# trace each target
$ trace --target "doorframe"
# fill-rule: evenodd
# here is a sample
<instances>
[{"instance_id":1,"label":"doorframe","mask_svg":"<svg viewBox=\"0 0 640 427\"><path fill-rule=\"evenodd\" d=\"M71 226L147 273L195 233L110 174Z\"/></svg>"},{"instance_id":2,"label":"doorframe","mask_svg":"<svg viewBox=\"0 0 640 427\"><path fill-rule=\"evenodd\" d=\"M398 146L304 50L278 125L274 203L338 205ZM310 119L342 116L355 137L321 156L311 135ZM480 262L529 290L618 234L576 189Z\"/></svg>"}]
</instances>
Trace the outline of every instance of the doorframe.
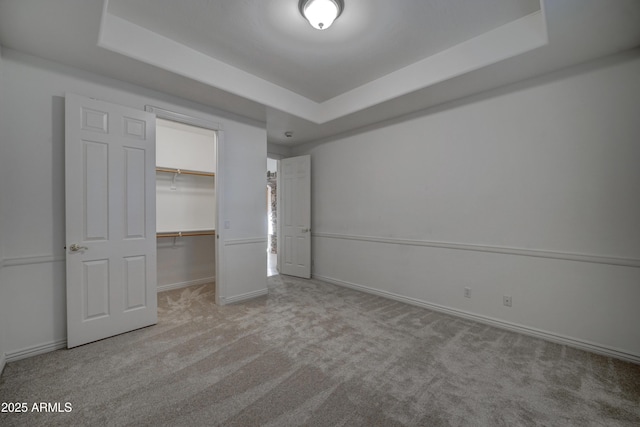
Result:
<instances>
[{"instance_id":1,"label":"doorframe","mask_svg":"<svg viewBox=\"0 0 640 427\"><path fill-rule=\"evenodd\" d=\"M276 246L277 250L276 255L276 268L279 275L281 268L281 258L279 252L281 248L281 228L280 205L281 201L280 180L280 164L283 157L282 155L267 152L267 160L272 160L276 162L276 213L277 223L275 231L276 235ZM270 246L269 236L267 232L267 246Z\"/></svg>"},{"instance_id":2,"label":"doorframe","mask_svg":"<svg viewBox=\"0 0 640 427\"><path fill-rule=\"evenodd\" d=\"M225 239L224 234L225 230L223 226L224 198L224 182L223 163L221 160L224 155L224 131L221 123L173 111L150 105L145 105L145 111L150 112L155 114L157 118L168 120L207 129L216 132L216 144L215 151L216 155L215 188L216 215L215 228L216 233L214 251L215 249L215 303L223 306L226 295L226 283L224 279L224 256L222 252L224 245L219 243Z\"/></svg>"},{"instance_id":3,"label":"doorframe","mask_svg":"<svg viewBox=\"0 0 640 427\"><path fill-rule=\"evenodd\" d=\"M279 275L281 270L281 263L282 257L280 256L281 244L281 226L282 222L281 211L281 199L282 193L281 188L281 160L287 157L279 154L271 153L267 152L267 159L275 160L277 163L276 188L277 188L276 199L276 215L278 219L276 229L277 240L276 242L278 253L276 265Z\"/></svg>"},{"instance_id":4,"label":"doorframe","mask_svg":"<svg viewBox=\"0 0 640 427\"><path fill-rule=\"evenodd\" d=\"M282 245L282 218L281 214L282 198L281 173L281 162L282 158L277 159L277 166L276 185L278 190L276 196L276 214L278 219L277 226L277 243L278 251L281 251ZM276 261L278 273L282 272L282 257L280 252L277 257Z\"/></svg>"}]
</instances>

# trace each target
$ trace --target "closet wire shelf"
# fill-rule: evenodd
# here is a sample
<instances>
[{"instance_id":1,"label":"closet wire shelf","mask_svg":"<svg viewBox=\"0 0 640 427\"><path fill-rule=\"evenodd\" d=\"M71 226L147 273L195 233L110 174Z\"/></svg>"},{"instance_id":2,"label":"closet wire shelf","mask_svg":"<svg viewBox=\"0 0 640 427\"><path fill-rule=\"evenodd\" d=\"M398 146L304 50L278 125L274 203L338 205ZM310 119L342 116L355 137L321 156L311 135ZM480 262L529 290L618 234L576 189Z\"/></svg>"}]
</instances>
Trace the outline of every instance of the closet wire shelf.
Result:
<instances>
[{"instance_id":1,"label":"closet wire shelf","mask_svg":"<svg viewBox=\"0 0 640 427\"><path fill-rule=\"evenodd\" d=\"M180 237L207 236L215 236L216 234L215 230L202 230L200 231L178 232L161 232L157 233L157 238L164 238L171 237L173 238Z\"/></svg>"},{"instance_id":2,"label":"closet wire shelf","mask_svg":"<svg viewBox=\"0 0 640 427\"><path fill-rule=\"evenodd\" d=\"M192 170L176 169L170 168L156 167L156 172L163 172L177 174L193 175L200 176L214 177L216 173L210 172L205 172Z\"/></svg>"}]
</instances>

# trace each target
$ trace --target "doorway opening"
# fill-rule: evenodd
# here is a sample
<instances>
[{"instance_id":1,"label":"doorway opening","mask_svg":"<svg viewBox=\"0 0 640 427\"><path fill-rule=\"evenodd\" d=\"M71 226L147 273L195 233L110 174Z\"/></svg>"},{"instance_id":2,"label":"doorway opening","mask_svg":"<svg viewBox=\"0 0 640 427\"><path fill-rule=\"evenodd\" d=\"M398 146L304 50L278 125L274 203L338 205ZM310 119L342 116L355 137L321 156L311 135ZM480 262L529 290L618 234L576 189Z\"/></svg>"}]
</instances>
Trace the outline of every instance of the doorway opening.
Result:
<instances>
[{"instance_id":1,"label":"doorway opening","mask_svg":"<svg viewBox=\"0 0 640 427\"><path fill-rule=\"evenodd\" d=\"M278 250L277 242L278 238L277 232L278 228L277 207L277 177L278 161L267 157L267 221L268 227L267 252L267 275L272 276L278 274L277 264Z\"/></svg>"},{"instance_id":2,"label":"doorway opening","mask_svg":"<svg viewBox=\"0 0 640 427\"><path fill-rule=\"evenodd\" d=\"M217 234L218 192L219 188L218 171L219 166L218 157L219 132L216 125L155 108L156 118L156 218L157 240L157 280L158 292L190 287L213 298L218 302L219 296L217 280L219 252Z\"/></svg>"}]
</instances>

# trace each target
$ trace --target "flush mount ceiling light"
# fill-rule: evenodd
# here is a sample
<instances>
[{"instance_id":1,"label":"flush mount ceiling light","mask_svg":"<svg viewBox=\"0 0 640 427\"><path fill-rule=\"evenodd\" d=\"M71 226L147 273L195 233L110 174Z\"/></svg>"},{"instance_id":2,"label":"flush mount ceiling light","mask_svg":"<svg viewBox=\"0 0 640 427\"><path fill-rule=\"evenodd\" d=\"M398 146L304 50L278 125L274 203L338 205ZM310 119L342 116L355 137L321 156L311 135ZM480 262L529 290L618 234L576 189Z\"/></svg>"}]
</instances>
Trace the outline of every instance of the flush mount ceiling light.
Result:
<instances>
[{"instance_id":1,"label":"flush mount ceiling light","mask_svg":"<svg viewBox=\"0 0 640 427\"><path fill-rule=\"evenodd\" d=\"M319 30L325 30L331 26L335 19L340 16L344 7L344 3L343 0L300 0L299 5L300 12L308 21L313 27Z\"/></svg>"}]
</instances>

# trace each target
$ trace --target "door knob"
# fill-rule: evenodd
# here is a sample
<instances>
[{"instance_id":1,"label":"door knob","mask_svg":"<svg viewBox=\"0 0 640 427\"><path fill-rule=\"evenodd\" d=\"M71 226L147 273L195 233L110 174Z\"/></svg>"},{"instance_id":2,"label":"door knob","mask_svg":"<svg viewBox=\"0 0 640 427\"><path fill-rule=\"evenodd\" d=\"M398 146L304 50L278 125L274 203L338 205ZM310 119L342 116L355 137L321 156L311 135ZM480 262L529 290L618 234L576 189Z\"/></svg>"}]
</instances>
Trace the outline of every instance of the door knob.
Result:
<instances>
[{"instance_id":1,"label":"door knob","mask_svg":"<svg viewBox=\"0 0 640 427\"><path fill-rule=\"evenodd\" d=\"M71 244L69 249L71 250L69 251L75 252L86 249L88 249L88 247L82 246L78 246L80 245L73 243L75 244Z\"/></svg>"},{"instance_id":2,"label":"door knob","mask_svg":"<svg viewBox=\"0 0 640 427\"><path fill-rule=\"evenodd\" d=\"M311 231L311 229L309 228L305 228L301 230L303 233L306 233Z\"/></svg>"}]
</instances>

